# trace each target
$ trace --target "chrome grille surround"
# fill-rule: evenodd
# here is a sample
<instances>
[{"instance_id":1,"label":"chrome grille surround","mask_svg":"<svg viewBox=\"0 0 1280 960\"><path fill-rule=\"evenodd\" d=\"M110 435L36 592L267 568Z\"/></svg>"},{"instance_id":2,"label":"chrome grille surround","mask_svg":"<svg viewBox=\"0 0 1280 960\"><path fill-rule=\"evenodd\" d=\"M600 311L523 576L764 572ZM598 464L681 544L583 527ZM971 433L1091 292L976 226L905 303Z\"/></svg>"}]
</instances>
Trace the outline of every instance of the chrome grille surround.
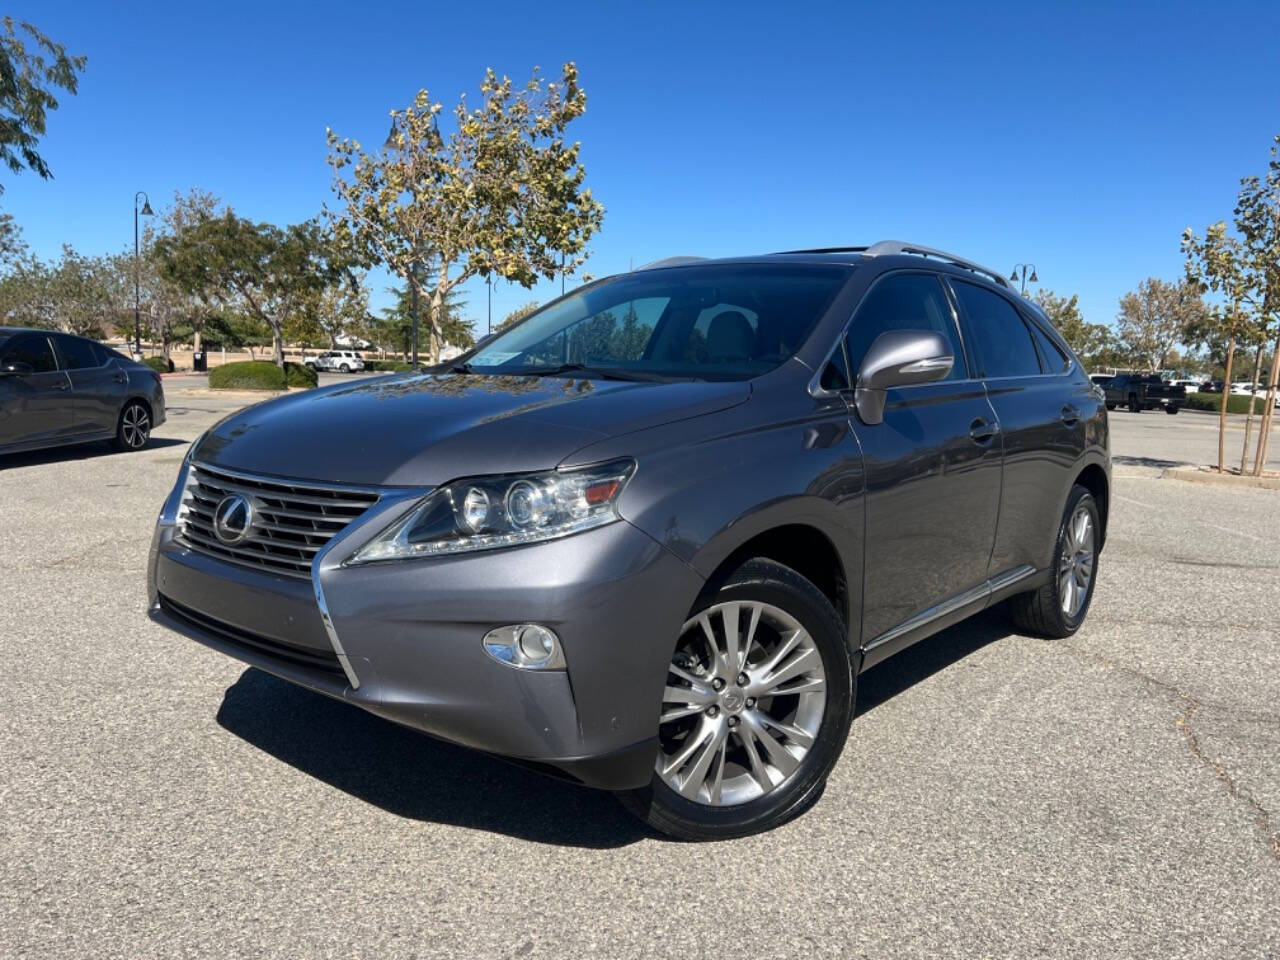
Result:
<instances>
[{"instance_id":1,"label":"chrome grille surround","mask_svg":"<svg viewBox=\"0 0 1280 960\"><path fill-rule=\"evenodd\" d=\"M336 535L378 502L379 491L372 487L295 480L233 471L193 461L190 465L176 521L177 535L191 550L239 565L308 580L316 554ZM213 515L220 500L233 494L244 496L252 503L254 521L249 537L234 545L223 544L214 531Z\"/></svg>"}]
</instances>

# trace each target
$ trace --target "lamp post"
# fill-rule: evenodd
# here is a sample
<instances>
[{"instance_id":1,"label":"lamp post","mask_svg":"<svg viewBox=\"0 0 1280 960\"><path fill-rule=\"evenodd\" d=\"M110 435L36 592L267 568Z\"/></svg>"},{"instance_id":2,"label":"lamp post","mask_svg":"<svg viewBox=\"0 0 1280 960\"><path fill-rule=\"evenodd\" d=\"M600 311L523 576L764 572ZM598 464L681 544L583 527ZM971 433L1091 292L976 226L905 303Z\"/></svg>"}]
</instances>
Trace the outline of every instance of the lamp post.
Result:
<instances>
[{"instance_id":1,"label":"lamp post","mask_svg":"<svg viewBox=\"0 0 1280 960\"><path fill-rule=\"evenodd\" d=\"M139 256L139 215L148 216L154 215L149 203L149 199L144 190L135 193L134 213L135 217L135 334L134 353L141 356L140 335L140 327ZM140 211L138 205L139 199L143 200L143 205Z\"/></svg>"},{"instance_id":2,"label":"lamp post","mask_svg":"<svg viewBox=\"0 0 1280 960\"><path fill-rule=\"evenodd\" d=\"M1021 288L1020 293L1025 295L1025 286L1028 279L1033 283L1038 283L1038 278L1036 274L1036 268L1034 264L1026 264L1020 263L1015 265L1009 279L1014 282L1018 281L1021 275ZM1028 269L1031 275L1028 278Z\"/></svg>"}]
</instances>

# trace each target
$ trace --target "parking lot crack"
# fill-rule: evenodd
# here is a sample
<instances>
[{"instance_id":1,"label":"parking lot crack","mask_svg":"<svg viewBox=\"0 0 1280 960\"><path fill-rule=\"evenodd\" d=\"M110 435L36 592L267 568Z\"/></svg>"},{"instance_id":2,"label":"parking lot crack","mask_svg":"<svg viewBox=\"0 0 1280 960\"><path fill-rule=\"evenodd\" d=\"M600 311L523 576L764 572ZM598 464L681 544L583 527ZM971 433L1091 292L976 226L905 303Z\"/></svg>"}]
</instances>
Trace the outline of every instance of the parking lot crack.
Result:
<instances>
[{"instance_id":1,"label":"parking lot crack","mask_svg":"<svg viewBox=\"0 0 1280 960\"><path fill-rule=\"evenodd\" d=\"M1205 703L1174 683L1158 678L1099 653L1081 649L1070 644L1060 644L1058 648L1125 674L1140 681L1144 685L1156 688L1185 705L1175 722L1184 742L1195 759L1208 768L1225 788L1230 798L1245 805L1263 836L1266 847L1272 859L1280 865L1280 832L1270 812L1227 768L1222 762L1210 755L1192 725L1192 719ZM1270 714L1253 715L1252 719L1275 723L1280 719ZM1229 706L1221 705L1220 709L1234 713Z\"/></svg>"},{"instance_id":2,"label":"parking lot crack","mask_svg":"<svg viewBox=\"0 0 1280 960\"><path fill-rule=\"evenodd\" d=\"M1242 802L1248 807L1258 827L1265 836L1270 855L1280 863L1280 833L1275 829L1270 813L1254 795L1242 786L1224 765L1205 751L1198 735L1192 726L1191 721L1201 705L1192 698L1184 712L1177 720L1177 725L1192 754L1214 772L1232 798Z\"/></svg>"}]
</instances>

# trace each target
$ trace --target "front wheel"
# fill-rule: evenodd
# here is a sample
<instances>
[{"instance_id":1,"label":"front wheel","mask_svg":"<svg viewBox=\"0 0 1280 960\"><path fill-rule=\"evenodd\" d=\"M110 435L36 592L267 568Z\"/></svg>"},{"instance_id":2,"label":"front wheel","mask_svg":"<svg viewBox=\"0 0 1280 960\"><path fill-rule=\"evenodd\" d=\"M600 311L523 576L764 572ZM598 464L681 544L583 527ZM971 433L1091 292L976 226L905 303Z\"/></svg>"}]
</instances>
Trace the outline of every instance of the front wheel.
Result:
<instances>
[{"instance_id":1,"label":"front wheel","mask_svg":"<svg viewBox=\"0 0 1280 960\"><path fill-rule=\"evenodd\" d=\"M126 404L119 417L116 435L113 442L117 449L124 451L133 451L141 449L146 446L149 440L151 425L150 412L144 404L135 400Z\"/></svg>"},{"instance_id":2,"label":"front wheel","mask_svg":"<svg viewBox=\"0 0 1280 960\"><path fill-rule=\"evenodd\" d=\"M1165 408L1166 413L1170 415L1176 415L1179 411L1179 407L1174 405L1170 405Z\"/></svg>"},{"instance_id":3,"label":"front wheel","mask_svg":"<svg viewBox=\"0 0 1280 960\"><path fill-rule=\"evenodd\" d=\"M1070 492L1054 549L1055 567L1049 581L1039 589L1011 597L1007 606L1017 627L1027 632L1053 638L1065 638L1075 633L1083 623L1088 611L1096 579L1100 527L1098 509L1093 496L1084 486L1075 485Z\"/></svg>"},{"instance_id":4,"label":"front wheel","mask_svg":"<svg viewBox=\"0 0 1280 960\"><path fill-rule=\"evenodd\" d=\"M843 747L853 714L855 685L842 622L829 600L809 581L788 567L758 558L739 567L718 590L708 591L695 605L676 642L660 709L658 756L650 786L620 794L623 805L660 832L686 840L726 839L771 829L800 813L816 800Z\"/></svg>"}]
</instances>

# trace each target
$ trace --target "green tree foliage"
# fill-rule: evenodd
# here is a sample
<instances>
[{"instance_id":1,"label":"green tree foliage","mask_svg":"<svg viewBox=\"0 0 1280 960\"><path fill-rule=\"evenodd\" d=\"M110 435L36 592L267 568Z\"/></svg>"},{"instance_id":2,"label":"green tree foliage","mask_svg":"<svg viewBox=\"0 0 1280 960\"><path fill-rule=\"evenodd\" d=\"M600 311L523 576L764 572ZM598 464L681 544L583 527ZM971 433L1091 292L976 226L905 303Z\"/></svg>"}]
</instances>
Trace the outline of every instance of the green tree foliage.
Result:
<instances>
[{"instance_id":1,"label":"green tree foliage","mask_svg":"<svg viewBox=\"0 0 1280 960\"><path fill-rule=\"evenodd\" d=\"M1031 298L1044 312L1050 321L1089 369L1117 366L1121 361L1119 344L1110 326L1086 322L1078 304L1078 295L1072 294L1069 298L1055 295L1051 290L1041 289Z\"/></svg>"},{"instance_id":2,"label":"green tree foliage","mask_svg":"<svg viewBox=\"0 0 1280 960\"><path fill-rule=\"evenodd\" d=\"M30 23L5 16L0 22L0 159L14 174L28 168L46 180L53 174L37 149L40 138L45 134L47 114L59 106L54 91L61 88L74 96L78 87L78 74L84 70L86 57L67 54L64 46L51 40Z\"/></svg>"},{"instance_id":3,"label":"green tree foliage","mask_svg":"<svg viewBox=\"0 0 1280 960\"><path fill-rule=\"evenodd\" d=\"M519 321L530 315L538 309L540 305L537 301L532 301L517 308L506 315L496 328L494 332L501 332Z\"/></svg>"},{"instance_id":4,"label":"green tree foliage","mask_svg":"<svg viewBox=\"0 0 1280 960\"><path fill-rule=\"evenodd\" d=\"M1280 136L1276 136L1271 147L1268 169L1263 177L1250 176L1242 179L1234 214L1236 228L1242 238L1247 271L1252 278L1256 302L1256 332L1261 339L1274 338L1267 390L1267 399L1253 469L1254 475L1261 475L1267 456L1277 392L1280 388L1280 154ZM1256 373L1262 357L1260 346L1255 372L1254 391L1257 386ZM1247 458L1249 424L1246 420L1245 454ZM1246 467L1242 458L1242 473Z\"/></svg>"},{"instance_id":5,"label":"green tree foliage","mask_svg":"<svg viewBox=\"0 0 1280 960\"><path fill-rule=\"evenodd\" d=\"M302 301L302 309L295 314L286 330L291 341L308 345L323 344L332 349L337 347L339 338L353 338L370 339L367 335L371 319L369 315L369 293L364 274L353 274L349 278L309 291Z\"/></svg>"},{"instance_id":6,"label":"green tree foliage","mask_svg":"<svg viewBox=\"0 0 1280 960\"><path fill-rule=\"evenodd\" d=\"M1117 333L1131 364L1137 367L1157 372L1163 370L1173 348L1186 337L1188 330L1203 320L1206 309L1199 290L1195 285L1187 282L1171 283L1152 277L1141 282L1136 292L1126 293L1120 300L1120 309L1117 319Z\"/></svg>"},{"instance_id":7,"label":"green tree foliage","mask_svg":"<svg viewBox=\"0 0 1280 960\"><path fill-rule=\"evenodd\" d=\"M368 338L380 347L392 349L408 359L412 345L412 288L407 285L387 289L395 298L392 305L384 309ZM468 350L475 342L473 324L463 316L468 303L462 299L462 290L455 287L446 296L441 305L440 329L443 339L441 346L448 344ZM429 324L428 305L420 299L419 308L420 327ZM433 278L429 272L423 277L423 284L429 286Z\"/></svg>"},{"instance_id":8,"label":"green tree foliage","mask_svg":"<svg viewBox=\"0 0 1280 960\"><path fill-rule=\"evenodd\" d=\"M367 263L379 262L419 290L429 305L430 355L435 363L444 340L445 303L450 292L473 276L496 276L530 287L539 277L552 278L558 271L573 272L585 262L586 243L602 222L603 209L584 185L586 172L579 159L580 144L565 141L566 127L586 110L586 98L573 63L564 64L561 83L544 82L537 70L522 89L489 70L481 85L482 103L470 109L464 97L453 110L453 128L447 135L438 127L442 104L432 101L425 88L405 110L392 112L392 130L380 152L366 152L359 143L328 132L334 190L343 207L334 221L346 240ZM436 267L431 287L419 278L419 266L430 258Z\"/></svg>"},{"instance_id":9,"label":"green tree foliage","mask_svg":"<svg viewBox=\"0 0 1280 960\"><path fill-rule=\"evenodd\" d=\"M295 312L302 310L306 298L341 278L341 267L330 259L323 232L314 220L284 228L240 218L228 209L222 216L206 220L174 236L159 239L156 254L162 258L164 276L189 293L211 291L214 298L225 307L248 314L266 325L272 333L274 363L283 367L284 326Z\"/></svg>"}]
</instances>

